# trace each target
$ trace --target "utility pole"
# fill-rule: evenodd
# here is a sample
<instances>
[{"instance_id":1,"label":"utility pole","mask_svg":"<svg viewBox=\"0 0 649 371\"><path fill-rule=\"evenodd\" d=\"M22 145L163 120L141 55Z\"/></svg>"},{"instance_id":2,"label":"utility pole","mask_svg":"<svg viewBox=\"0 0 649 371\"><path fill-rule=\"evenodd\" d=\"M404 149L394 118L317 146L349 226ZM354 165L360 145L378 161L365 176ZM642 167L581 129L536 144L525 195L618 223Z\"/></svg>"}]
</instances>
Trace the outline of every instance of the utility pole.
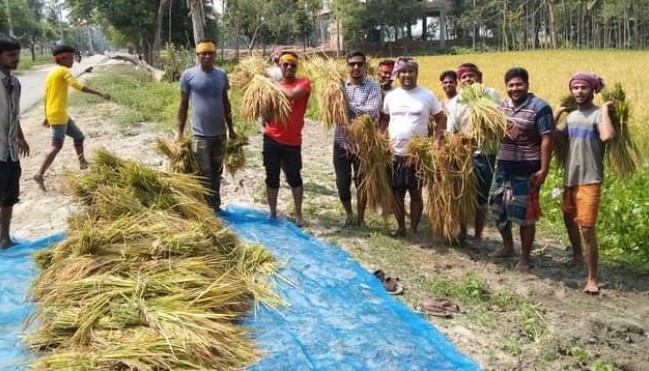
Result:
<instances>
[{"instance_id":1,"label":"utility pole","mask_svg":"<svg viewBox=\"0 0 649 371\"><path fill-rule=\"evenodd\" d=\"M7 18L8 22L9 34L11 37L14 37L13 29L12 18L10 13L9 0L4 0L5 5L6 9Z\"/></svg>"},{"instance_id":2,"label":"utility pole","mask_svg":"<svg viewBox=\"0 0 649 371\"><path fill-rule=\"evenodd\" d=\"M58 6L59 22L59 27L61 44L65 43L64 42L63 22L62 21L62 7L63 3L61 2L56 1L54 6Z\"/></svg>"}]
</instances>

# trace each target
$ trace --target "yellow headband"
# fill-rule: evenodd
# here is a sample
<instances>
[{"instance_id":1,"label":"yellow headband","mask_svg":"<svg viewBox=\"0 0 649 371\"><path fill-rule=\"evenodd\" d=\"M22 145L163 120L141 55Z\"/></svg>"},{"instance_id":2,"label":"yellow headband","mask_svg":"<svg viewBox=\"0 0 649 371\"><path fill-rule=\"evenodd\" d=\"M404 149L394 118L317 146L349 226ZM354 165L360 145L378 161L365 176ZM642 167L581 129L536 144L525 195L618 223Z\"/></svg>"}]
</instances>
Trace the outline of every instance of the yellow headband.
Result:
<instances>
[{"instance_id":1,"label":"yellow headband","mask_svg":"<svg viewBox=\"0 0 649 371\"><path fill-rule=\"evenodd\" d=\"M197 54L208 53L212 53L216 52L216 45L212 42L203 42L198 44L196 48L196 52Z\"/></svg>"},{"instance_id":2,"label":"yellow headband","mask_svg":"<svg viewBox=\"0 0 649 371\"><path fill-rule=\"evenodd\" d=\"M298 62L298 58L291 54L287 54L289 53L282 55L280 58L280 63L288 62L297 64Z\"/></svg>"}]
</instances>

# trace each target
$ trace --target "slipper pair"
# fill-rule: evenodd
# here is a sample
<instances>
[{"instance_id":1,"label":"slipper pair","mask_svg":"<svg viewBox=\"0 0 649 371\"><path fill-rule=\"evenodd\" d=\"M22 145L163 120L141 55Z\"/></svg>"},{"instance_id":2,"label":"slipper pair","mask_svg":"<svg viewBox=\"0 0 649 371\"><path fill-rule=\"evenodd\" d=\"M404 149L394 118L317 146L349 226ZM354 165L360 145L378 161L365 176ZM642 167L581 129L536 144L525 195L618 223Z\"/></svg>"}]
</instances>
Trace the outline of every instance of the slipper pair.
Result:
<instances>
[{"instance_id":1,"label":"slipper pair","mask_svg":"<svg viewBox=\"0 0 649 371\"><path fill-rule=\"evenodd\" d=\"M420 303L420 308L427 313L434 316L442 318L452 318L454 314L459 314L461 313L459 305L449 300L443 299L441 300L425 300Z\"/></svg>"},{"instance_id":2,"label":"slipper pair","mask_svg":"<svg viewBox=\"0 0 649 371\"><path fill-rule=\"evenodd\" d=\"M384 272L380 269L373 272L374 276L382 282L384 288L389 294L394 295L398 295L403 293L404 288L399 283L399 278L392 278L388 276L386 277Z\"/></svg>"}]
</instances>

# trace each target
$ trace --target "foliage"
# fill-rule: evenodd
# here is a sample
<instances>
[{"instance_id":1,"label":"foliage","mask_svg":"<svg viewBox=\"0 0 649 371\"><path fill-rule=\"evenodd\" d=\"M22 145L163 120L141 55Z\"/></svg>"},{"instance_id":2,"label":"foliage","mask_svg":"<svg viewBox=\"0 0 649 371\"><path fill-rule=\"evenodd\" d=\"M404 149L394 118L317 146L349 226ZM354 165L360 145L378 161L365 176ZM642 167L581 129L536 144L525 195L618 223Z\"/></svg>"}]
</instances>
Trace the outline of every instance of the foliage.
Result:
<instances>
[{"instance_id":1,"label":"foliage","mask_svg":"<svg viewBox=\"0 0 649 371\"><path fill-rule=\"evenodd\" d=\"M172 44L167 44L165 49L161 56L162 66L164 73L163 80L169 82L178 82L183 71L187 66L187 50L179 48Z\"/></svg>"}]
</instances>

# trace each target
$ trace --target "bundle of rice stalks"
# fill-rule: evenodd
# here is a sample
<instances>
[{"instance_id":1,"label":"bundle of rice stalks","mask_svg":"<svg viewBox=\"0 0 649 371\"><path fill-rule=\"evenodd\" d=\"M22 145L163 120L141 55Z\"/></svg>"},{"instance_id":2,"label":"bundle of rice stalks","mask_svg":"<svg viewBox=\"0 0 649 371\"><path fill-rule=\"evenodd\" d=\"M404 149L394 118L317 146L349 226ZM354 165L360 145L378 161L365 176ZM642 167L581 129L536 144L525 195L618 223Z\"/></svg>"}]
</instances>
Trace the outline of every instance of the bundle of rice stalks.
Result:
<instances>
[{"instance_id":1,"label":"bundle of rice stalks","mask_svg":"<svg viewBox=\"0 0 649 371\"><path fill-rule=\"evenodd\" d=\"M467 120L468 130L465 134L477 143L478 146L482 146L488 143L497 142L506 135L507 123L507 118L496 102L495 103L489 95L486 87L482 84L476 83L463 88L457 102L464 104L466 108L463 110L461 119Z\"/></svg>"},{"instance_id":2,"label":"bundle of rice stalks","mask_svg":"<svg viewBox=\"0 0 649 371\"><path fill-rule=\"evenodd\" d=\"M26 323L32 331L25 341L32 350L40 352L40 357L29 366L38 369L133 369L144 370L167 369L242 369L258 359L260 353L256 350L247 330L240 325L240 320L261 303L273 306L282 304L262 277L275 274L276 265L272 257L262 247L243 244L215 218L205 218L211 211L198 196L203 192L197 179L183 175L140 169L141 165L115 157L99 150L89 172L69 182L86 209L84 213L69 219L67 239L38 255L42 271L33 284L31 295L39 307ZM176 202L184 204L179 213Z\"/></svg>"},{"instance_id":3,"label":"bundle of rice stalks","mask_svg":"<svg viewBox=\"0 0 649 371\"><path fill-rule=\"evenodd\" d=\"M456 232L462 222L466 223L475 214L477 191L477 181L473 172L473 152L474 148L471 144L472 140L461 134L448 137L440 147L435 147L433 138L414 138L409 141L406 152L412 164L417 167L418 175L426 185L427 195L427 210L429 227L433 234L453 244L458 242Z\"/></svg>"},{"instance_id":4,"label":"bundle of rice stalks","mask_svg":"<svg viewBox=\"0 0 649 371\"><path fill-rule=\"evenodd\" d=\"M638 162L639 154L638 149L632 139L629 127L630 123L631 109L630 105L626 100L626 96L620 82L617 82L612 89L607 89L602 92L602 98L606 101L614 101L614 104L609 111L611 119L616 135L614 139L607 145L606 158L607 165L615 175L622 177L627 177L638 171Z\"/></svg>"},{"instance_id":5,"label":"bundle of rice stalks","mask_svg":"<svg viewBox=\"0 0 649 371\"><path fill-rule=\"evenodd\" d=\"M285 123L288 119L291 108L290 102L279 87L269 78L259 75L253 76L244 93L241 102L240 112L241 116L244 121L253 122L262 117L268 120Z\"/></svg>"},{"instance_id":6,"label":"bundle of rice stalks","mask_svg":"<svg viewBox=\"0 0 649 371\"><path fill-rule=\"evenodd\" d=\"M256 56L250 56L239 61L239 62L228 76L230 84L235 88L240 89L246 89L249 84L255 75L263 73L268 66L264 58Z\"/></svg>"},{"instance_id":7,"label":"bundle of rice stalks","mask_svg":"<svg viewBox=\"0 0 649 371\"><path fill-rule=\"evenodd\" d=\"M245 167L246 162L244 150L244 146L248 145L249 141L247 137L243 135L239 134L236 139L228 139L226 143L225 155L224 160L224 166L226 171L233 177L234 177L236 173Z\"/></svg>"},{"instance_id":8,"label":"bundle of rice stalks","mask_svg":"<svg viewBox=\"0 0 649 371\"><path fill-rule=\"evenodd\" d=\"M192 148L192 140L190 136L185 135L180 142L176 141L168 140L161 138L157 138L155 144L157 149L162 155L166 156L169 162L167 167L169 171L187 174L198 174L199 169L196 155Z\"/></svg>"},{"instance_id":9,"label":"bundle of rice stalks","mask_svg":"<svg viewBox=\"0 0 649 371\"><path fill-rule=\"evenodd\" d=\"M553 141L552 143L553 147L551 155L559 168L564 168L568 157L569 141L567 131L563 131L560 135L553 136ZM570 94L566 94L560 100L560 105L566 108L562 119L559 126L565 125L565 116L571 112L577 109L577 104L574 97Z\"/></svg>"},{"instance_id":10,"label":"bundle of rice stalks","mask_svg":"<svg viewBox=\"0 0 649 371\"><path fill-rule=\"evenodd\" d=\"M390 141L386 133L382 133L378 131L374 122L369 116L364 115L353 120L349 129L350 137L353 143L352 151L358 157L360 164L359 173L363 175L359 188L360 192L365 195L368 207L376 210L381 207L383 215L388 215L392 212L394 205L394 199L392 193L392 187L390 170L393 160Z\"/></svg>"},{"instance_id":11,"label":"bundle of rice stalks","mask_svg":"<svg viewBox=\"0 0 649 371\"><path fill-rule=\"evenodd\" d=\"M322 121L326 128L329 129L335 126L349 126L349 121L346 100L344 95L343 84L347 76L347 73L344 66L332 58L314 57L304 62L304 67L308 78L312 81L319 105L319 109L323 116Z\"/></svg>"}]
</instances>

